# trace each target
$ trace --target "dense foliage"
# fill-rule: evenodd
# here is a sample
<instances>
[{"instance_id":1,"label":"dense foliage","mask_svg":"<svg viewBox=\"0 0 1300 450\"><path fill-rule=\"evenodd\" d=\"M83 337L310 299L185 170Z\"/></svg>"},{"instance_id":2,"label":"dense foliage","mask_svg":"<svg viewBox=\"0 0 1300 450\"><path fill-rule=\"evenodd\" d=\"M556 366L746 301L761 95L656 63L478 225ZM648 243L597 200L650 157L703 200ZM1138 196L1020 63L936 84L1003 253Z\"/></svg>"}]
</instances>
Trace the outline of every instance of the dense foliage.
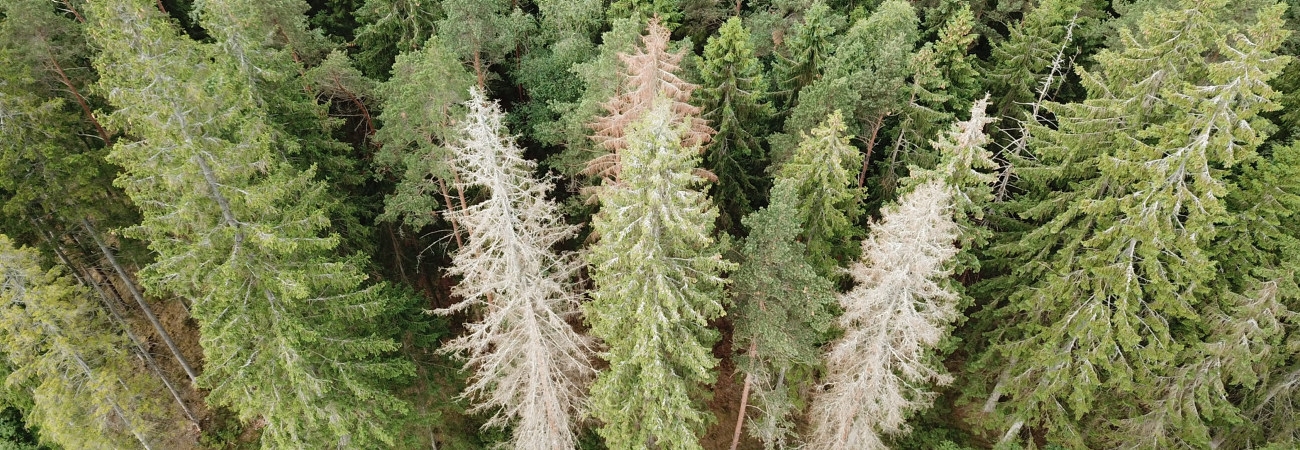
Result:
<instances>
[{"instance_id":1,"label":"dense foliage","mask_svg":"<svg viewBox=\"0 0 1300 450\"><path fill-rule=\"evenodd\" d=\"M1300 34L1293 0L0 0L0 374L0 448L526 448L530 449L1293 448L1300 445L1300 155Z\"/></svg>"}]
</instances>

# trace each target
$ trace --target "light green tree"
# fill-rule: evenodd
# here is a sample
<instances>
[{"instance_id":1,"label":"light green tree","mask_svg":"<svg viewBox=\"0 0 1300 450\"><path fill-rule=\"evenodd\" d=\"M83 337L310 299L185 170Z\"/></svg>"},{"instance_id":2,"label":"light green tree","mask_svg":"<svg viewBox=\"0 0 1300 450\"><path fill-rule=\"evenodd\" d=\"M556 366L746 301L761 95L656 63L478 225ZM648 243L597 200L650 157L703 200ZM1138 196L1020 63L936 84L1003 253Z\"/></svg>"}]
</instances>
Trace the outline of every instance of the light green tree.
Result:
<instances>
[{"instance_id":1,"label":"light green tree","mask_svg":"<svg viewBox=\"0 0 1300 450\"><path fill-rule=\"evenodd\" d=\"M1234 320L1224 320L1250 303L1211 290L1219 271L1209 246L1231 216L1223 199L1234 189L1227 181L1228 170L1252 157L1271 125L1257 114L1275 108L1268 83L1288 60L1273 53L1282 41L1281 6L1269 2L1181 1L1171 5L1149 5L1133 28L1120 29L1120 46L1097 54L1097 70L1078 70L1089 96L1083 103L1047 104L1060 129L1035 131L1042 166L1021 168L1022 177L1038 177L1038 186L1062 186L1020 214L1044 222L1007 249L1026 263L1009 277L1018 287L1005 307L1004 315L1024 320L1007 331L989 354L1002 360L1005 374L986 403L995 407L1003 390L1011 395L1001 404L1008 415L1006 441L1026 428L1068 446L1139 447L1210 446L1209 425L1233 423L1237 413L1216 385L1249 369L1250 358L1228 358L1214 336L1229 332ZM1117 426L1111 429L1086 426L1101 417ZM1258 299L1250 290L1238 294Z\"/></svg>"},{"instance_id":2,"label":"light green tree","mask_svg":"<svg viewBox=\"0 0 1300 450\"><path fill-rule=\"evenodd\" d=\"M368 319L388 313L388 300L361 286L366 277L357 258L340 259L334 252L339 237L323 233L331 224L324 211L327 192L310 170L298 171L277 151L276 136L244 75L228 52L181 37L168 20L148 1L121 0L90 3L91 39L102 50L94 63L101 76L98 84L116 109L108 122L134 138L117 142L108 157L125 170L117 181L143 212L142 224L126 229L128 235L147 241L157 260L139 273L145 287L189 299L198 325L206 362L199 384L209 389L208 403L232 408L245 423L261 418L264 447L377 446L394 441L387 424L408 407L384 387L385 382L409 373L410 365L391 356L395 342L358 331Z\"/></svg>"},{"instance_id":3,"label":"light green tree","mask_svg":"<svg viewBox=\"0 0 1300 450\"><path fill-rule=\"evenodd\" d=\"M593 227L600 240L590 248L587 259L594 288L591 301L582 305L592 333L609 347L602 356L610 367L599 374L590 394L591 415L601 422L598 432L610 448L648 448L699 449L697 438L712 416L700 404L703 385L713 380L716 361L710 350L719 333L708 327L708 321L723 315L721 274L735 265L722 259L712 235L716 209L699 186L705 181L693 171L699 159L697 149L681 147L682 134L687 132L662 100L630 127L622 154L625 163L618 182L600 192L600 211L593 219Z\"/></svg>"},{"instance_id":4,"label":"light green tree","mask_svg":"<svg viewBox=\"0 0 1300 450\"><path fill-rule=\"evenodd\" d=\"M804 242L807 246L809 260L822 276L836 278L841 264L856 257L852 243L861 233L855 222L862 213L861 204L863 190L855 185L854 172L861 163L862 155L849 142L852 136L844 134L846 127L840 113L836 111L830 115L820 127L813 129L811 135L805 135L794 154L777 172L778 184L782 179L791 180L797 188L796 206Z\"/></svg>"},{"instance_id":5,"label":"light green tree","mask_svg":"<svg viewBox=\"0 0 1300 450\"><path fill-rule=\"evenodd\" d=\"M33 404L28 413L32 422L40 425L40 439L70 449L91 449L115 447L172 448L185 445L182 420L163 396L156 395L162 388L158 381L134 362L126 340L89 299L89 293L78 287L59 269L43 270L37 252L29 248L15 248L8 236L0 235L0 336L0 348L16 369L5 379L5 384L31 389Z\"/></svg>"}]
</instances>

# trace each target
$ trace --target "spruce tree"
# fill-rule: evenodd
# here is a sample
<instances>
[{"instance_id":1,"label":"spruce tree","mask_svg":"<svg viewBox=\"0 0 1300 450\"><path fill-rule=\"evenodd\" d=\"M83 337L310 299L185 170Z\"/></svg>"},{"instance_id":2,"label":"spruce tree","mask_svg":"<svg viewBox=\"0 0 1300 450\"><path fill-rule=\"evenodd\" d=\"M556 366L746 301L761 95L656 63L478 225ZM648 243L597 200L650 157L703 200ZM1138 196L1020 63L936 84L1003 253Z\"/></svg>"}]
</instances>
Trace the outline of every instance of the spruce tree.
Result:
<instances>
[{"instance_id":1,"label":"spruce tree","mask_svg":"<svg viewBox=\"0 0 1300 450\"><path fill-rule=\"evenodd\" d=\"M811 135L804 135L801 143L789 160L777 172L778 183L781 179L792 180L798 192L796 207L809 260L821 275L835 278L841 262L855 257L851 243L861 233L855 223L861 214L862 189L855 186L854 173L863 157L849 142L851 136L845 134L846 128L840 113L836 111L830 115L820 127L813 129Z\"/></svg>"},{"instance_id":2,"label":"spruce tree","mask_svg":"<svg viewBox=\"0 0 1300 450\"><path fill-rule=\"evenodd\" d=\"M1059 123L1059 129L1036 131L1043 141L1035 151L1043 163L1041 168L1022 168L1021 174L1060 189L1021 214L1046 222L1007 249L1027 263L1009 277L1019 288L1011 296L1003 315L1025 320L1005 334L989 355L1000 358L1007 374L987 403L995 406L1002 389L1007 389L1008 440L1024 427L1070 446L1209 446L1205 424L1231 422L1232 408L1215 395L1214 379L1220 376L1193 367L1208 359L1185 352L1206 351L1215 330L1232 322L1219 321L1211 286L1218 270L1208 246L1230 216L1223 198L1230 193L1226 171L1241 161L1251 159L1270 125L1257 114L1275 107L1267 81L1278 73L1287 60L1272 53L1281 42L1279 5L1230 5L1225 1L1180 1L1173 8L1151 7L1135 22L1137 29L1120 29L1121 46L1097 54L1097 71L1078 70L1090 97L1082 104L1047 104ZM1083 426L1101 416L1118 425L1113 433ZM1238 371L1219 358L1223 371ZM1188 380L1182 373L1202 374Z\"/></svg>"},{"instance_id":3,"label":"spruce tree","mask_svg":"<svg viewBox=\"0 0 1300 450\"><path fill-rule=\"evenodd\" d=\"M857 286L839 298L844 311L838 322L846 333L832 344L826 356L826 373L822 390L814 394L810 415L811 426L810 447L816 449L885 449L885 436L909 433L906 418L911 412L927 407L936 395L927 388L928 383L947 384L952 379L934 359L933 352L947 332L948 324L959 316L956 293L946 280L952 273L951 261L959 250L954 244L959 235L952 208L953 190L940 180L924 182L902 197L897 205L884 208L881 221L874 225L868 238L862 244L862 260L849 269Z\"/></svg>"},{"instance_id":4,"label":"spruce tree","mask_svg":"<svg viewBox=\"0 0 1300 450\"><path fill-rule=\"evenodd\" d=\"M267 447L370 446L393 442L387 423L406 409L406 404L392 395L383 384L410 371L409 365L388 355L397 346L393 341L364 333L366 320L387 313L389 306L373 287L363 289L360 258L341 259L333 253L339 237L323 233L331 225L323 210L328 203L323 184L313 181L312 170L298 171L276 150L276 137L264 111L251 101L253 87L230 54L182 37L149 1L121 0L92 3L86 14L93 25L92 41L103 50L96 60L100 87L117 108L108 122L127 131L134 139L118 141L109 158L125 169L117 182L141 209L143 222L126 230L127 235L147 241L157 260L140 271L144 287L189 299L207 361L199 384L209 389L208 402L233 409L243 421L263 420L262 443Z\"/></svg>"},{"instance_id":5,"label":"spruce tree","mask_svg":"<svg viewBox=\"0 0 1300 450\"><path fill-rule=\"evenodd\" d=\"M744 353L737 366L745 374L745 382L753 396L752 407L743 411L742 418L747 418L749 434L761 440L767 448L785 448L795 433L795 416L806 401L801 398L821 359L818 344L826 338L833 319L831 311L835 302L835 286L809 263L804 245L797 240L802 234L797 206L797 185L793 179L781 179L772 190L771 204L745 217L743 221L749 232L742 249L739 267L732 277L730 296L735 306L731 311L734 326L733 347Z\"/></svg>"},{"instance_id":6,"label":"spruce tree","mask_svg":"<svg viewBox=\"0 0 1300 450\"><path fill-rule=\"evenodd\" d=\"M833 13L823 1L817 0L803 14L803 20L792 27L783 41L783 51L778 51L776 63L773 68L778 89L778 97L782 98L786 109L794 106L800 90L820 79L825 63L830 57L834 49L835 35L844 25L843 17Z\"/></svg>"},{"instance_id":7,"label":"spruce tree","mask_svg":"<svg viewBox=\"0 0 1300 450\"><path fill-rule=\"evenodd\" d=\"M754 56L749 34L738 17L732 17L720 28L717 36L710 38L705 47L703 64L701 70L703 85L699 96L702 107L702 117L714 125L718 131L705 149L704 166L719 179L712 189L711 196L720 209L720 227L726 230L736 230L740 218L752 211L751 193L763 190L765 184L762 175L767 157L758 137L765 134L765 123L773 113L767 99L767 86L760 61Z\"/></svg>"},{"instance_id":8,"label":"spruce tree","mask_svg":"<svg viewBox=\"0 0 1300 450\"><path fill-rule=\"evenodd\" d=\"M190 445L181 431L184 426L175 411L158 392L162 389L159 381L135 365L124 338L89 299L89 293L78 287L58 268L47 270L42 268L38 254L30 248L15 248L8 236L0 235L0 336L0 349L16 369L6 377L5 383L31 389L33 404L28 414L32 423L39 424L41 439L69 449L89 449L111 447L173 448Z\"/></svg>"},{"instance_id":9,"label":"spruce tree","mask_svg":"<svg viewBox=\"0 0 1300 450\"><path fill-rule=\"evenodd\" d=\"M910 184L919 184L930 180L941 181L953 190L953 213L959 229L960 248L967 250L985 247L993 233L980 222L984 219L985 210L994 202L993 185L997 176L991 172L998 167L991 152L985 148L991 142L984 130L994 119L986 116L989 97L986 97L973 103L969 112L970 119L953 124L950 129L929 144L940 154L938 164L932 169L913 168L915 172L903 182ZM957 258L955 272L960 274L968 270L978 272L980 267L974 253L964 250Z\"/></svg>"},{"instance_id":10,"label":"spruce tree","mask_svg":"<svg viewBox=\"0 0 1300 450\"><path fill-rule=\"evenodd\" d=\"M714 131L703 118L697 117L701 110L689 103L692 92L699 87L682 79L676 73L687 49L671 52L667 49L670 38L669 30L656 17L648 22L646 35L642 36L642 45L630 54L618 54L624 69L619 73L622 80L618 93L603 104L608 114L598 118L589 125L593 131L592 139L610 152L589 161L585 173L617 180L621 169L619 152L629 145L626 136L628 127L637 121L660 101L665 102L674 119L688 126L680 135L683 148L697 148L710 141Z\"/></svg>"},{"instance_id":11,"label":"spruce tree","mask_svg":"<svg viewBox=\"0 0 1300 450\"><path fill-rule=\"evenodd\" d=\"M937 137L943 124L953 121L957 111L950 105L957 104L965 105L972 102L978 73L969 61L968 48L978 36L972 33L973 16L968 8L961 8L953 15L940 31L939 41L927 43L910 57L909 69L912 73L908 92L909 98L899 113L900 119L893 133L895 137L889 156L880 174L881 198L892 198L900 175L900 169L912 166L930 167L937 163L937 151L926 144Z\"/></svg>"},{"instance_id":12,"label":"spruce tree","mask_svg":"<svg viewBox=\"0 0 1300 450\"><path fill-rule=\"evenodd\" d=\"M629 128L622 154L625 163L619 180L599 194L601 208L592 225L600 240L590 248L587 259L595 287L583 309L593 335L609 346L603 357L610 367L599 374L591 390L591 415L602 422L598 431L610 448L654 448L699 449L697 438L710 419L700 403L703 385L714 380L713 368L717 362L709 350L719 334L708 327L708 321L723 314L721 273L734 265L723 260L712 237L717 211L700 187L704 180L693 171L699 160L697 150L681 146L682 135L690 131L676 117L665 98Z\"/></svg>"},{"instance_id":13,"label":"spruce tree","mask_svg":"<svg viewBox=\"0 0 1300 450\"><path fill-rule=\"evenodd\" d=\"M1225 201L1234 218L1223 227L1213 246L1216 261L1225 269L1214 286L1221 300L1209 308L1216 323L1209 343L1188 353L1188 357L1199 357L1204 363L1224 365L1222 369L1210 371L1202 378L1232 397L1244 397L1238 403L1242 422L1212 429L1211 438L1223 448L1249 448L1252 442L1267 442L1283 444L1300 442L1300 427L1294 420L1300 400L1300 373L1292 362L1300 347L1300 332L1287 324L1300 310L1299 261L1292 256L1300 252L1300 230L1294 219L1300 205L1300 144L1272 146L1271 154L1246 166L1236 178L1237 189L1231 191ZM1217 375L1222 381L1203 378ZM1212 383L1226 384L1220 388Z\"/></svg>"},{"instance_id":14,"label":"spruce tree","mask_svg":"<svg viewBox=\"0 0 1300 450\"><path fill-rule=\"evenodd\" d=\"M454 291L463 300L440 313L450 313L467 309L482 310L482 318L466 325L467 333L449 342L443 349L461 353L476 372L464 394L478 401L470 411L497 411L488 425L511 425L512 447L520 449L573 449L576 444L576 431L588 382L594 372L588 358L594 352L589 338L578 334L566 321L577 313L577 297L571 279L580 263L573 252L558 254L552 248L575 233L575 227L564 224L557 204L545 198L552 185L534 178L535 163L523 159L523 152L505 132L503 111L472 88L466 116L451 150L465 185L485 188L487 200L453 213L453 219L467 229L466 245L458 250L447 273L461 277Z\"/></svg>"}]
</instances>

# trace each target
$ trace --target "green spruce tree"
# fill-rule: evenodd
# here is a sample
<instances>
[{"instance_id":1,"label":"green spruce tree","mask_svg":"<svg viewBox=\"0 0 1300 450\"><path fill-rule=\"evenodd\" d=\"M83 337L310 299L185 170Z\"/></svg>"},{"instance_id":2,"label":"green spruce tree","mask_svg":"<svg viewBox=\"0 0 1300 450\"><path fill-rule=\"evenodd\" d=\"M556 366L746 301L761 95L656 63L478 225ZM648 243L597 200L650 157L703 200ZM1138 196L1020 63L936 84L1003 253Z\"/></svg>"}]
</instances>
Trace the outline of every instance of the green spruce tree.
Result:
<instances>
[{"instance_id":1,"label":"green spruce tree","mask_svg":"<svg viewBox=\"0 0 1300 450\"><path fill-rule=\"evenodd\" d=\"M109 122L134 138L117 142L109 158L125 169L117 182L141 209L143 222L127 230L129 236L147 241L157 260L140 271L145 287L189 299L193 318L198 322L206 363L199 385L209 389L208 402L233 409L243 421L263 420L262 444L268 447L373 446L393 443L388 422L407 408L383 384L410 371L409 365L388 354L397 347L393 341L366 333L365 320L388 313L388 303L374 287L364 288L361 258L341 259L333 253L339 237L323 233L331 224L325 213L327 191L310 170L298 171L277 151L276 134L245 76L228 52L184 38L148 1L121 0L92 3L86 14L93 25L92 41L103 50L95 62L101 76L99 85L116 108Z\"/></svg>"},{"instance_id":2,"label":"green spruce tree","mask_svg":"<svg viewBox=\"0 0 1300 450\"><path fill-rule=\"evenodd\" d=\"M845 134L846 127L840 113L836 111L830 115L820 127L813 129L811 135L804 135L801 143L789 160L777 172L778 183L783 179L792 181L797 189L797 211L810 262L822 276L837 278L841 264L856 257L852 243L862 232L855 223L862 213L861 204L863 190L855 185L854 172L861 163L863 157L849 142L852 136Z\"/></svg>"},{"instance_id":3,"label":"green spruce tree","mask_svg":"<svg viewBox=\"0 0 1300 450\"><path fill-rule=\"evenodd\" d=\"M1272 53L1282 41L1279 5L1181 1L1171 7L1150 4L1132 29L1120 29L1120 46L1097 54L1097 71L1078 70L1089 95L1084 103L1047 105L1059 123L1059 129L1035 131L1042 167L1020 169L1024 177L1040 177L1039 185L1059 188L1022 213L1023 217L1043 220L1042 225L1006 249L1026 264L1009 276L1019 287L1010 297L1002 316L1022 319L1021 325L1005 331L989 355L1001 358L1005 373L986 403L994 408L1005 389L1006 441L1025 429L1068 446L1209 447L1208 425L1232 423L1235 412L1216 386L1227 372L1239 374L1248 359L1207 358L1216 335L1233 323L1215 311L1240 311L1215 305L1217 293L1210 289L1218 275L1210 244L1231 216L1223 199L1231 193L1228 168L1253 157L1270 125L1257 114L1275 108L1267 81L1278 74L1287 60ZM1118 426L1111 428L1087 427L1100 417ZM1210 371L1200 363L1218 361Z\"/></svg>"},{"instance_id":4,"label":"green spruce tree","mask_svg":"<svg viewBox=\"0 0 1300 450\"><path fill-rule=\"evenodd\" d=\"M705 149L704 168L712 172L718 180L711 190L711 196L720 209L720 227L725 230L736 230L741 217L749 213L759 198L752 198L754 192L763 192L766 183L762 175L767 157L759 139L765 132L765 124L772 114L771 106L767 101L767 86L760 61L754 56L749 34L738 17L732 17L720 28L717 36L710 38L705 48L701 74L703 80L699 95L703 118L710 122L718 131Z\"/></svg>"},{"instance_id":5,"label":"green spruce tree","mask_svg":"<svg viewBox=\"0 0 1300 450\"><path fill-rule=\"evenodd\" d=\"M0 321L1 349L15 369L5 380L6 384L31 389L33 404L29 413L32 423L39 424L41 440L70 449L92 449L110 447L174 448L193 444L192 437L183 436L184 425L174 408L167 403L157 379L136 365L124 338L89 299L89 292L77 286L59 269L43 270L37 252L29 248L15 248L8 236L0 235Z\"/></svg>"},{"instance_id":6,"label":"green spruce tree","mask_svg":"<svg viewBox=\"0 0 1300 450\"><path fill-rule=\"evenodd\" d=\"M603 357L610 367L599 374L591 390L590 414L601 422L598 432L610 448L652 448L699 449L697 438L711 418L700 402L704 385L714 380L717 361L709 350L719 334L708 327L708 321L723 314L721 273L734 267L722 259L712 235L717 211L700 187L704 180L693 171L699 160L697 149L681 147L682 134L688 132L668 108L669 103L662 99L628 130L621 180L600 192L600 211L593 219L593 227L600 240L591 247L587 260L594 285L591 302L582 305L593 335L609 346Z\"/></svg>"}]
</instances>

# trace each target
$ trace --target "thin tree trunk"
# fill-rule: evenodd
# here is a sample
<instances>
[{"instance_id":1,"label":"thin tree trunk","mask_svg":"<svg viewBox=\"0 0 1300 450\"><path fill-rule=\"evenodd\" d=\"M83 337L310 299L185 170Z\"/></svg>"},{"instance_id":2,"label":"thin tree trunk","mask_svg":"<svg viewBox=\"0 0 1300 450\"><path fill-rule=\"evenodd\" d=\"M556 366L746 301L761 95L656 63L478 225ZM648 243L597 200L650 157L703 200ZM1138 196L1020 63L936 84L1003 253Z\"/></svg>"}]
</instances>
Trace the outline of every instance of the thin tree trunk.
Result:
<instances>
[{"instance_id":1,"label":"thin tree trunk","mask_svg":"<svg viewBox=\"0 0 1300 450\"><path fill-rule=\"evenodd\" d=\"M742 391L737 419L733 434L733 440L729 450L737 450L741 435L747 407L748 399L753 379L752 374L747 373L745 379ZM756 340L750 345L748 354L752 360L756 351ZM737 5L740 5L738 0Z\"/></svg>"},{"instance_id":2,"label":"thin tree trunk","mask_svg":"<svg viewBox=\"0 0 1300 450\"><path fill-rule=\"evenodd\" d=\"M441 193L444 199L444 203L449 209L453 203L448 191L445 181L440 178L438 180ZM451 223L455 240L457 245L457 249L463 248L463 243L460 234L457 222L449 217L445 218Z\"/></svg>"},{"instance_id":3,"label":"thin tree trunk","mask_svg":"<svg viewBox=\"0 0 1300 450\"><path fill-rule=\"evenodd\" d=\"M130 277L116 259L113 253L99 237L95 229L88 220L82 218L81 223L126 286L128 291L132 296L150 323L154 327L181 367L190 379L192 383L197 384L197 374L146 302Z\"/></svg>"},{"instance_id":4,"label":"thin tree trunk","mask_svg":"<svg viewBox=\"0 0 1300 450\"><path fill-rule=\"evenodd\" d=\"M99 295L101 301L113 319L123 330L136 349L141 358L155 375L159 378L175 399L189 420L195 423L199 422L175 387L165 375L152 356L145 349L142 343L116 308L106 292L98 282L94 282L88 275L83 275L57 243L43 232L41 238L51 245L58 258L68 267L70 272L81 285L91 286ZM115 294L121 297L113 287ZM36 225L34 219L32 224Z\"/></svg>"},{"instance_id":5,"label":"thin tree trunk","mask_svg":"<svg viewBox=\"0 0 1300 450\"><path fill-rule=\"evenodd\" d=\"M162 0L156 0L156 6L158 10L165 14L169 14L162 2Z\"/></svg>"},{"instance_id":6,"label":"thin tree trunk","mask_svg":"<svg viewBox=\"0 0 1300 450\"><path fill-rule=\"evenodd\" d=\"M361 112L366 123L367 129L367 136L373 136L376 132L372 117L369 111L356 95L349 90L343 87L340 80L336 77L333 78L335 86L339 91L344 93L348 98Z\"/></svg>"},{"instance_id":7,"label":"thin tree trunk","mask_svg":"<svg viewBox=\"0 0 1300 450\"><path fill-rule=\"evenodd\" d=\"M112 141L107 131L97 119L84 97L73 84L54 56L48 55L49 63L57 75L61 83L69 90L87 118L95 128L99 136L106 145L111 145Z\"/></svg>"},{"instance_id":8,"label":"thin tree trunk","mask_svg":"<svg viewBox=\"0 0 1300 450\"><path fill-rule=\"evenodd\" d=\"M115 400L109 400L112 404L113 409L131 431L132 435L136 438L146 450L152 450L152 448L144 438L135 429L130 420L125 414ZM74 351L72 355L88 379L93 379L93 374L88 365L80 355ZM125 382L124 384L119 377L118 381L125 387Z\"/></svg>"},{"instance_id":9,"label":"thin tree trunk","mask_svg":"<svg viewBox=\"0 0 1300 450\"><path fill-rule=\"evenodd\" d=\"M73 6L69 0L61 0L61 2L66 9L73 14L75 19L80 23L85 23L86 19L81 15L77 9L73 7Z\"/></svg>"},{"instance_id":10,"label":"thin tree trunk","mask_svg":"<svg viewBox=\"0 0 1300 450\"><path fill-rule=\"evenodd\" d=\"M476 73L477 81L477 85L480 90L486 91L485 86L485 74L481 59L480 52L475 51L473 55L473 65Z\"/></svg>"},{"instance_id":11,"label":"thin tree trunk","mask_svg":"<svg viewBox=\"0 0 1300 450\"><path fill-rule=\"evenodd\" d=\"M878 133L882 126L883 119L889 114L882 112L876 119L873 125L871 135L867 143L867 149L858 181L858 188L862 188L865 183L865 178L870 162L871 155L874 148Z\"/></svg>"},{"instance_id":12,"label":"thin tree trunk","mask_svg":"<svg viewBox=\"0 0 1300 450\"><path fill-rule=\"evenodd\" d=\"M394 261L404 282L410 286L411 283L405 271L402 259L402 249L393 230L393 225L391 224L385 224L385 228L392 244L394 255Z\"/></svg>"}]
</instances>

